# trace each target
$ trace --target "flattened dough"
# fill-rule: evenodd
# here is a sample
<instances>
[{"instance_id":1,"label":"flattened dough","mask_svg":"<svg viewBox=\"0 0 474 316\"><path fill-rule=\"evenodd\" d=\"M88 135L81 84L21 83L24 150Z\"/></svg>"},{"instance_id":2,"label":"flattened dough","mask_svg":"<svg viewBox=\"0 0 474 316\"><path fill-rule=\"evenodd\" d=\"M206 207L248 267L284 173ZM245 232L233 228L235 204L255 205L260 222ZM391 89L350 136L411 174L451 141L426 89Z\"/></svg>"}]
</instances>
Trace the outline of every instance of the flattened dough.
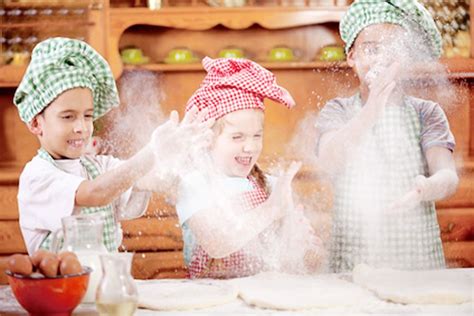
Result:
<instances>
[{"instance_id":1,"label":"flattened dough","mask_svg":"<svg viewBox=\"0 0 474 316\"><path fill-rule=\"evenodd\" d=\"M364 264L360 264L353 269L353 281L363 287L372 291L380 298L392 302L406 304L460 304L472 301L474 293L473 287L474 283L473 273L474 269L450 269L418 271L405 271L390 269L376 269Z\"/></svg>"},{"instance_id":2,"label":"flattened dough","mask_svg":"<svg viewBox=\"0 0 474 316\"><path fill-rule=\"evenodd\" d=\"M229 303L237 298L238 292L236 288L230 284L221 281L207 280L166 280L139 282L137 285L139 296L138 306L142 308L157 310L188 310L205 308Z\"/></svg>"},{"instance_id":3,"label":"flattened dough","mask_svg":"<svg viewBox=\"0 0 474 316\"><path fill-rule=\"evenodd\" d=\"M317 308L348 307L367 303L372 304L379 301L375 296L368 291L347 281L341 279L334 275L326 275L310 276L286 274L282 273L265 272L251 277L234 280L233 282L239 289L239 295L247 304L263 308L282 310L301 310Z\"/></svg>"}]
</instances>

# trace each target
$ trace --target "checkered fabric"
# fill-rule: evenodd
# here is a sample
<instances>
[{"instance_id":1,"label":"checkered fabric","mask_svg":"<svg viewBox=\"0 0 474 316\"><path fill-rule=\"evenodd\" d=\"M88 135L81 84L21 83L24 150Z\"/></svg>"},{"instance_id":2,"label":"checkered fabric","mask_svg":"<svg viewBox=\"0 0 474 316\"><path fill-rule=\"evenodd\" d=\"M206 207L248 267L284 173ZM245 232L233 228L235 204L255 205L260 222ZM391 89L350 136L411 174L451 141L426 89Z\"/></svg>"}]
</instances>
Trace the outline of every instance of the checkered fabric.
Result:
<instances>
[{"instance_id":1,"label":"checkered fabric","mask_svg":"<svg viewBox=\"0 0 474 316\"><path fill-rule=\"evenodd\" d=\"M421 34L428 44L432 54L435 57L440 57L442 50L442 41L441 36L429 12L419 3L415 0L356 0L349 8L340 23L340 33L345 45L346 54L348 53L359 33L366 27L373 24L388 23L397 24L403 27L407 30Z\"/></svg>"},{"instance_id":2,"label":"checkered fabric","mask_svg":"<svg viewBox=\"0 0 474 316\"><path fill-rule=\"evenodd\" d=\"M114 211L112 205L111 204L101 207L85 207L81 208L81 214L95 214L100 213L104 221L103 234L103 241L108 251L113 252L117 251L118 247L117 238L118 238L117 233L119 230L114 215ZM93 179L100 175L98 166L96 166L94 160L88 157L81 157L80 161L86 170L90 178ZM53 236L50 232L47 237L42 242L39 248L51 250ZM55 165L54 159L50 156L48 152L41 147L38 151L38 156Z\"/></svg>"},{"instance_id":3,"label":"checkered fabric","mask_svg":"<svg viewBox=\"0 0 474 316\"><path fill-rule=\"evenodd\" d=\"M31 61L21 82L14 95L14 103L18 108L20 117L24 122L28 123L62 93L69 89L81 87L88 88L93 92L94 104L94 118L96 119L108 112L111 108L119 105L119 99L116 85L111 70L104 58L85 42L72 39L58 37L45 40L37 45L32 52Z\"/></svg>"},{"instance_id":4,"label":"checkered fabric","mask_svg":"<svg viewBox=\"0 0 474 316\"><path fill-rule=\"evenodd\" d=\"M203 66L207 72L206 76L198 90L192 95L187 104L186 111L195 106L200 110L206 108L210 109L206 119L213 118L218 119L223 116L234 111L248 109L265 109L263 99L267 98L283 104L290 108L296 104L287 90L277 85L275 77L272 73L254 62L244 59L225 58L213 59L206 57L203 60Z\"/></svg>"},{"instance_id":5,"label":"checkered fabric","mask_svg":"<svg viewBox=\"0 0 474 316\"><path fill-rule=\"evenodd\" d=\"M202 247L196 246L193 252L190 263L188 267L188 276L191 278L217 278L221 279L230 278L242 277L256 274L263 269L263 263L257 258L248 254L243 250L238 251L233 253L227 257L216 259L210 257ZM249 177L253 187L252 191L245 192L241 197L240 202L242 202L242 211L247 211L256 207L267 199L267 195L264 189L259 186L254 178Z\"/></svg>"},{"instance_id":6,"label":"checkered fabric","mask_svg":"<svg viewBox=\"0 0 474 316\"><path fill-rule=\"evenodd\" d=\"M445 263L435 209L433 202L422 202L419 207L401 212L391 212L387 209L389 205L413 188L415 177L420 174L428 175L428 168L420 144L421 123L416 111L413 107L404 104L387 106L383 116L353 153L343 172L335 184L333 231L331 253L331 265L335 272L351 271L356 264L365 263L377 267L389 267L410 270L443 268ZM359 96L356 100L356 112L360 110L362 102Z\"/></svg>"}]
</instances>

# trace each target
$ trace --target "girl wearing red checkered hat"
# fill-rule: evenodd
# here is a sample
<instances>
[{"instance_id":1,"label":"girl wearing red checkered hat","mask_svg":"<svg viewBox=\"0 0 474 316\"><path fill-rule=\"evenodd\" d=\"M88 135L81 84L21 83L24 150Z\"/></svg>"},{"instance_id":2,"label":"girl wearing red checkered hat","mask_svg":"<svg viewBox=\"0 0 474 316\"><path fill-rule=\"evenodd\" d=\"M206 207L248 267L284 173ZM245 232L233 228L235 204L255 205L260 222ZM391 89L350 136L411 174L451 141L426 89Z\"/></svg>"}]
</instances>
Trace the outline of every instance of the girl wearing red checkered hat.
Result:
<instances>
[{"instance_id":1,"label":"girl wearing red checkered hat","mask_svg":"<svg viewBox=\"0 0 474 316\"><path fill-rule=\"evenodd\" d=\"M243 59L213 59L206 57L203 62L207 75L199 88L188 101L187 110L193 107L208 111L206 119L216 119L213 129L215 140L208 153L203 155L211 168L199 168L182 179L179 189L176 208L183 231L185 260L191 278L227 278L248 276L269 268L268 263L259 254L264 253L271 239L277 236L273 232L280 225L288 210L293 209L293 201L291 191L291 183L301 164L294 163L278 178L271 181L259 168L256 163L262 151L264 112L264 98L269 98L290 108L296 104L288 91L277 85L273 74L256 63ZM310 233L305 241L313 241Z\"/></svg>"}]
</instances>

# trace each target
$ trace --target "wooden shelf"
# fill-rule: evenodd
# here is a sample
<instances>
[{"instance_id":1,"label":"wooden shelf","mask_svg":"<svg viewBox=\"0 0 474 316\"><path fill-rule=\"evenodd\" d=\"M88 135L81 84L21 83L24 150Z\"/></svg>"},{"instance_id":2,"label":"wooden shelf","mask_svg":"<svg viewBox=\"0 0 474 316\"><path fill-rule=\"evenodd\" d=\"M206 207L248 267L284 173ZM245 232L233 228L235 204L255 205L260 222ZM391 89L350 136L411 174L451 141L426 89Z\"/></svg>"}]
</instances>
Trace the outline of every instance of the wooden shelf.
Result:
<instances>
[{"instance_id":1,"label":"wooden shelf","mask_svg":"<svg viewBox=\"0 0 474 316\"><path fill-rule=\"evenodd\" d=\"M271 70L298 70L302 69L328 71L348 69L349 67L346 62L332 62L312 61L308 62L302 61L297 61L293 62L258 62L264 67ZM463 79L474 78L474 58L451 58L441 60L441 64L446 65L448 72L448 77L452 79ZM155 63L157 64L133 65L124 65L124 70L147 70L161 72L184 72L203 71L201 63L185 64L171 64ZM27 66L20 66L4 65L0 67L0 87L15 87L19 84ZM422 69L429 69L429 65L420 65L421 76L434 75L427 70Z\"/></svg>"},{"instance_id":2,"label":"wooden shelf","mask_svg":"<svg viewBox=\"0 0 474 316\"><path fill-rule=\"evenodd\" d=\"M61 21L59 22L41 22L19 23L0 23L0 29L19 29L39 27L53 26L56 28L61 27L65 28L86 27L94 26L96 23L85 21Z\"/></svg>"},{"instance_id":3,"label":"wooden shelf","mask_svg":"<svg viewBox=\"0 0 474 316\"><path fill-rule=\"evenodd\" d=\"M305 69L324 70L329 71L349 68L347 62L331 62L317 61L271 62L267 62L263 61L259 64L268 69L273 70ZM474 78L474 58L451 58L449 59L441 59L440 63L446 67L448 76L450 79ZM124 69L129 70L137 70L141 69L153 71L168 72L204 71L201 63L185 64L173 64L155 63L157 64L133 65L124 65ZM422 77L436 75L436 73L429 64L420 64L416 66L419 77Z\"/></svg>"},{"instance_id":4,"label":"wooden shelf","mask_svg":"<svg viewBox=\"0 0 474 316\"><path fill-rule=\"evenodd\" d=\"M77 0L61 1L41 0L19 1L5 0L1 2L5 8L44 8L65 7L63 6L72 7L85 7L96 6L99 2L95 0Z\"/></svg>"},{"instance_id":5,"label":"wooden shelf","mask_svg":"<svg viewBox=\"0 0 474 316\"><path fill-rule=\"evenodd\" d=\"M220 25L232 30L242 30L247 29L254 25L258 25L269 30L287 29L296 27L339 22L347 8L343 7L322 7L318 8L296 7L242 7L236 8L214 7L170 7L157 10L150 10L146 8L110 8L109 20L110 24L108 38L109 53L107 57L116 78L120 76L123 69L119 53L119 43L124 32L129 28L136 25L146 25L194 31L201 31L208 30ZM175 65L165 68L193 70L198 70L194 66L189 68Z\"/></svg>"},{"instance_id":6,"label":"wooden shelf","mask_svg":"<svg viewBox=\"0 0 474 316\"><path fill-rule=\"evenodd\" d=\"M318 69L327 70L344 69L348 68L347 62L326 62L316 61L310 62L296 61L291 62L259 62L259 64L268 69ZM201 63L185 64L163 64L157 63L159 64L133 65L124 65L124 70L139 70L141 69L153 71L167 72L171 72L200 71L204 70Z\"/></svg>"},{"instance_id":7,"label":"wooden shelf","mask_svg":"<svg viewBox=\"0 0 474 316\"><path fill-rule=\"evenodd\" d=\"M110 16L112 29L119 28L125 29L129 26L142 24L149 25L163 26L193 30L206 30L220 24L230 29L244 29L249 27L254 24L258 24L265 28L270 29L286 28L312 24L318 24L332 22L339 22L347 9L346 7L322 7L318 8L296 7L242 7L236 8L214 7L169 7L158 10L151 10L147 8L110 8Z\"/></svg>"}]
</instances>

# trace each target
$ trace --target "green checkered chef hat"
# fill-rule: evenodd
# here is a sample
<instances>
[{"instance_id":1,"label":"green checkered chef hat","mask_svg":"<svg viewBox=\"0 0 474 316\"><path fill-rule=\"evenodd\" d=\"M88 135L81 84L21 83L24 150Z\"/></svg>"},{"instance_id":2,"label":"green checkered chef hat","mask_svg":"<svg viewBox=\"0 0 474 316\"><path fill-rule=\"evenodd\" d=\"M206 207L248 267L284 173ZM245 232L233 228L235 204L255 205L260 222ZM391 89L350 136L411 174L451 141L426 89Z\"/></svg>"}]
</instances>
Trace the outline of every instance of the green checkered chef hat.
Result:
<instances>
[{"instance_id":1,"label":"green checkered chef hat","mask_svg":"<svg viewBox=\"0 0 474 316\"><path fill-rule=\"evenodd\" d=\"M93 92L94 112L94 120L108 112L111 108L119 105L119 98L114 78L109 66L104 58L85 42L78 40L58 37L48 39L38 44L33 51L30 63L23 78L14 95L14 103L17 107L22 121L28 123L62 93L67 90L74 88L88 88Z\"/></svg>"},{"instance_id":2,"label":"green checkered chef hat","mask_svg":"<svg viewBox=\"0 0 474 316\"><path fill-rule=\"evenodd\" d=\"M348 53L358 35L364 28L373 24L389 23L399 25L410 31L415 31L422 35L428 46L433 57L440 57L442 49L441 46L441 36L430 13L419 3L415 0L356 0L349 8L340 23L340 33L342 38L346 45L345 46L346 53Z\"/></svg>"}]
</instances>

